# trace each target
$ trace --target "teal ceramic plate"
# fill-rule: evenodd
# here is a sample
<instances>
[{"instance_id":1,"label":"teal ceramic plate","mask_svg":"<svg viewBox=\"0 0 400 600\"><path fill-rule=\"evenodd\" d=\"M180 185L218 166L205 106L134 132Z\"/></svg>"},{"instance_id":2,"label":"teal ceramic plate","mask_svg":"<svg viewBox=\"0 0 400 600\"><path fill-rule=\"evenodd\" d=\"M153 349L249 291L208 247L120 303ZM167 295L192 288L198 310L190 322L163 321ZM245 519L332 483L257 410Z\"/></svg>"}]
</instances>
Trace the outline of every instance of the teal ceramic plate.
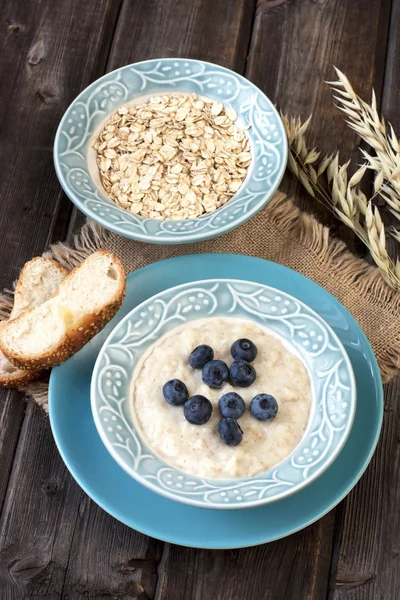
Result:
<instances>
[{"instance_id":1,"label":"teal ceramic plate","mask_svg":"<svg viewBox=\"0 0 400 600\"><path fill-rule=\"evenodd\" d=\"M109 73L94 82L79 95L68 108L59 125L54 142L54 160L57 176L65 192L81 211L104 227L126 237L159 244L193 242L218 236L230 231L256 214L272 197L282 178L287 163L287 139L282 121L272 102L252 83L229 69L202 61L187 59L163 58L127 65ZM122 105L147 99L152 95L161 95L170 93L195 93L221 102L234 109L238 115L238 126L248 127L252 159L246 179L236 194L220 209L198 218L179 221L152 219L133 214L119 207L109 199L101 185L95 159L97 154L91 147L91 142L109 115Z\"/></svg>"},{"instance_id":2,"label":"teal ceramic plate","mask_svg":"<svg viewBox=\"0 0 400 600\"><path fill-rule=\"evenodd\" d=\"M153 537L181 545L209 548L235 548L265 543L294 533L320 518L342 500L360 478L371 458L377 442L381 426L383 410L382 384L376 360L367 339L356 322L341 304L323 289L303 276L279 265L255 258L225 254L209 254L175 258L153 264L128 276L128 291L124 305L116 317L96 338L62 366L53 369L50 382L49 408L51 425L58 448L70 472L89 496L105 510L122 522L135 529ZM148 490L134 480L114 461L105 448L95 428L90 405L90 384L93 367L100 349L114 326L139 303L169 287L196 280L208 278L232 278L249 280L274 286L304 302L319 314L331 326L342 342L351 360L356 379L358 401L353 426L345 446L333 464L315 481L295 495L271 504L255 508L228 511L206 510L177 503Z\"/></svg>"},{"instance_id":3,"label":"teal ceramic plate","mask_svg":"<svg viewBox=\"0 0 400 600\"><path fill-rule=\"evenodd\" d=\"M325 321L303 303L277 288L249 281L225 278L196 281L167 289L143 302L131 311L114 329L104 344L94 367L91 390L91 404L96 427L105 445L113 457L131 476L147 487L173 500L204 508L232 509L253 507L280 500L297 492L317 478L334 460L342 448L350 432L356 408L356 390L354 376L350 361L340 341ZM311 381L313 404L307 429L299 444L287 458L272 468L253 477L228 480L207 479L175 469L158 457L144 441L135 423L131 408L131 387L132 375L146 350L157 340L175 328L194 321L218 316L231 317L248 320L266 328L290 347L306 367Z\"/></svg>"}]
</instances>

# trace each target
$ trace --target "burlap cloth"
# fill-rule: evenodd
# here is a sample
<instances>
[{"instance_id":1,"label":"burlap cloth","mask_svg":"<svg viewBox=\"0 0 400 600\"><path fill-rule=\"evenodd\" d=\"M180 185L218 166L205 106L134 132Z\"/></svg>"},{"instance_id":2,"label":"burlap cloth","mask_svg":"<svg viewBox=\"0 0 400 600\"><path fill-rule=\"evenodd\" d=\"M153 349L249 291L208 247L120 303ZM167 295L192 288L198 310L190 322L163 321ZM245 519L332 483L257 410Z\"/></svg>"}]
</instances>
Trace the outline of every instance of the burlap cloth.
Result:
<instances>
[{"instance_id":1,"label":"burlap cloth","mask_svg":"<svg viewBox=\"0 0 400 600\"><path fill-rule=\"evenodd\" d=\"M330 236L328 228L324 227L312 216L302 212L283 194L278 192L273 199L257 216L230 233L218 238L193 244L177 245L156 245L133 241L109 232L89 221L75 237L72 246L61 244L54 245L46 255L54 258L70 269L96 249L101 247L115 252L122 260L128 272L169 257L194 253L217 252L241 253L268 259L291 268L305 275L319 284L331 293L352 313L367 336L376 355L384 382L388 381L396 374L400 364L399 352L400 346L400 294L390 289L383 281L377 269L349 252L342 242ZM33 383L24 391L47 409L47 382ZM3 295L2 306L0 301L0 318L6 318L10 303L9 297Z\"/></svg>"}]
</instances>

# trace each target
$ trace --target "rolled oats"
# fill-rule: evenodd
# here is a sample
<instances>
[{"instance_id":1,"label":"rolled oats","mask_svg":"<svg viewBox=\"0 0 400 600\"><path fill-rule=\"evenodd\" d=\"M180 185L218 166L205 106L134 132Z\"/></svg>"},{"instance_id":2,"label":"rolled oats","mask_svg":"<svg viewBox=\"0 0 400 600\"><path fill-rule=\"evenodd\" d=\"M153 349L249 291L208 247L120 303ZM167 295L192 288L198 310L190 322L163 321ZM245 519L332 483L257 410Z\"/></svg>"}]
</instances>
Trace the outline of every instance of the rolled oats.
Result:
<instances>
[{"instance_id":1,"label":"rolled oats","mask_svg":"<svg viewBox=\"0 0 400 600\"><path fill-rule=\"evenodd\" d=\"M118 205L132 213L151 218L177 220L192 218L211 213L226 203L240 188L246 176L251 159L250 144L246 132L235 125L237 115L233 108L225 108L221 102L199 99L196 94L174 95L151 97L147 103L134 106L121 106L110 118L97 138L93 140L92 146L97 152L97 162L103 187L112 200Z\"/></svg>"}]
</instances>

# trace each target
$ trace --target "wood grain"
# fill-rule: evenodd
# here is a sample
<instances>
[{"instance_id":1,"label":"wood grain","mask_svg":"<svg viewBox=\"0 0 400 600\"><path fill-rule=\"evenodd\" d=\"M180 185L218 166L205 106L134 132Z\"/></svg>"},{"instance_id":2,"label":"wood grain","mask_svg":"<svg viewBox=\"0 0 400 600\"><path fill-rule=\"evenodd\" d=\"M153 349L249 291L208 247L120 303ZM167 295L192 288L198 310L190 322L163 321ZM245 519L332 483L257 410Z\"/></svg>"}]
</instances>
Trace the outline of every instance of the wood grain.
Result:
<instances>
[{"instance_id":1,"label":"wood grain","mask_svg":"<svg viewBox=\"0 0 400 600\"><path fill-rule=\"evenodd\" d=\"M398 377L385 388L385 408L383 428L376 453L366 473L360 483L346 501L346 509L335 543L335 553L337 557L337 567L329 598L333 600L367 600L400 598L400 549L398 540L400 539L400 520L399 516L400 494L399 470L400 466L399 430L400 414L400 378ZM398 135L400 134L400 115L398 101L400 93L400 0L394 0L392 7L391 20L386 67L381 69L381 76L384 77L381 99L381 110L385 118L391 122ZM392 243L393 256L399 252L398 244Z\"/></svg>"},{"instance_id":2,"label":"wood grain","mask_svg":"<svg viewBox=\"0 0 400 600\"><path fill-rule=\"evenodd\" d=\"M329 574L330 555L331 551L329 533L333 526L333 513L312 526L288 538L269 544L246 549L223 551L196 550L169 545L166 549L164 569L159 582L156 600L239 600L275 600L284 599L307 600L316 599L321 600L326 597L326 587ZM316 571L320 577L315 576Z\"/></svg>"},{"instance_id":3,"label":"wood grain","mask_svg":"<svg viewBox=\"0 0 400 600\"><path fill-rule=\"evenodd\" d=\"M73 540L70 552L70 558L61 597L71 600L86 598L118 598L118 600L130 600L134 598L145 600L154 597L157 578L157 568L161 555L163 543L148 538L128 528L111 517L85 497L81 502Z\"/></svg>"},{"instance_id":4,"label":"wood grain","mask_svg":"<svg viewBox=\"0 0 400 600\"><path fill-rule=\"evenodd\" d=\"M381 57L387 35L390 4L389 0L304 0L298 3L288 0L284 2L259 2L247 67L245 74L272 99L283 112L306 119L313 114L313 124L310 128L310 144L317 144L326 154L338 150L343 153L344 158L349 157L357 148L360 138L346 126L342 113L333 107L330 87L324 82L335 78L334 65L344 71L360 94L370 96L372 84L377 82L377 63L381 74L382 64Z\"/></svg>"},{"instance_id":5,"label":"wood grain","mask_svg":"<svg viewBox=\"0 0 400 600\"><path fill-rule=\"evenodd\" d=\"M76 26L75 20L79 13L78 2L64 2L64 10L61 2L20 3L4 0L0 14L0 72L0 92L2 115L0 122L0 159L2 166L0 185L1 210L0 215L0 288L10 287L25 261L43 252L53 235L64 237L70 213L70 204L61 193L52 164L52 143L55 130L63 111L84 82L89 82L89 72L98 69L98 53L95 49L97 32L88 33L91 27L104 28L104 19L108 24L114 10L104 1L100 2L101 16L96 16L93 10L88 10L85 19L82 6L81 27ZM2 506L13 457L26 407L18 393L0 390L1 416L0 451L1 468L0 477L0 507ZM71 44L66 48L68 35Z\"/></svg>"},{"instance_id":6,"label":"wood grain","mask_svg":"<svg viewBox=\"0 0 400 600\"><path fill-rule=\"evenodd\" d=\"M358 92L369 97L372 85L379 83L387 36L390 0L305 0L298 2L288 0L283 2L259 1L246 75L268 95L284 113L299 117L304 121L312 114L308 137L310 150L315 144L324 155L339 151L342 163L351 158L357 165L359 161L357 150L360 141L357 135L348 128L340 111L334 108L330 88L324 81L335 79L334 64L346 73ZM292 177L286 177L282 188L290 194L295 194L299 204L304 209L315 212L327 224L334 223L331 214L309 198ZM354 236L347 227L336 225L336 233L354 248Z\"/></svg>"},{"instance_id":7,"label":"wood grain","mask_svg":"<svg viewBox=\"0 0 400 600\"><path fill-rule=\"evenodd\" d=\"M395 599L399 598L400 564L399 557L400 521L398 508L400 504L400 487L398 474L400 465L399 440L398 424L400 419L400 400L399 377L386 388L384 424L376 453L365 475L347 499L342 523L338 530L338 536L335 542L335 552L338 558L337 569L329 598L333 600L358 600Z\"/></svg>"},{"instance_id":8,"label":"wood grain","mask_svg":"<svg viewBox=\"0 0 400 600\"><path fill-rule=\"evenodd\" d=\"M21 425L24 417L26 404L22 395L10 390L4 389L0 391L0 493L0 519L4 499L15 453L19 438Z\"/></svg>"},{"instance_id":9,"label":"wood grain","mask_svg":"<svg viewBox=\"0 0 400 600\"><path fill-rule=\"evenodd\" d=\"M109 38L109 29L116 17L119 2L102 1L84 4L78 0L55 2L43 0L39 3L6 1L1 4L0 25L3 34L0 38L0 96L2 104L2 118L0 124L0 158L2 169L0 184L1 211L0 216L0 252L2 259L0 265L0 289L11 284L26 260L43 252L51 238L57 216L59 216L58 233L66 231L71 205L61 191L53 167L52 148L54 135L60 118L70 102L83 87L96 77L108 54L108 48L102 43Z\"/></svg>"},{"instance_id":10,"label":"wood grain","mask_svg":"<svg viewBox=\"0 0 400 600\"><path fill-rule=\"evenodd\" d=\"M55 448L47 417L41 408L30 402L25 418L4 505L0 528L0 587L2 600L8 600L43 597L50 600L60 597L69 555L68 550L71 544L77 513L82 492L73 481L63 465L61 458Z\"/></svg>"},{"instance_id":11,"label":"wood grain","mask_svg":"<svg viewBox=\"0 0 400 600\"><path fill-rule=\"evenodd\" d=\"M124 2L116 31L108 65L109 70L137 61L160 57L181 57L194 58L214 62L240 72L244 69L249 41L253 14L255 9L255 0L231 0L227 2L217 2L213 0L192 0L189 7L186 3L173 0L157 1L137 0L133 3L128 1Z\"/></svg>"}]
</instances>

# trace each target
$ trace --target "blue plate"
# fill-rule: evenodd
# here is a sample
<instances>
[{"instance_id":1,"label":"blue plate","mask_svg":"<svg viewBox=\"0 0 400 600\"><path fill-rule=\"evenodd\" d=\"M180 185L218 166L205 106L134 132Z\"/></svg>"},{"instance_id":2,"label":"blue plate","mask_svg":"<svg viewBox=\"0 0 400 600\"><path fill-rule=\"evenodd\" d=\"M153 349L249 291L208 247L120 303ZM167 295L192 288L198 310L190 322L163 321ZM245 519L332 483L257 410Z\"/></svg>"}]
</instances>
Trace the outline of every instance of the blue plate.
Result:
<instances>
[{"instance_id":1,"label":"blue plate","mask_svg":"<svg viewBox=\"0 0 400 600\"><path fill-rule=\"evenodd\" d=\"M86 493L105 510L123 523L150 536L177 544L202 548L222 549L243 547L270 542L300 530L320 518L342 500L360 478L371 458L379 436L383 413L383 396L380 374L372 349L358 324L342 305L326 291L303 276L284 267L261 259L229 254L206 254L174 258L151 265L129 275L126 301L118 314L99 335L66 363L53 369L50 381L49 405L51 426L58 448L69 470ZM231 278L251 280L277 287L306 303L331 325L343 343L351 359L357 382L358 401L354 424L346 445L333 465L313 483L295 495L275 503L245 510L222 511L201 509L176 503L160 496L143 487L125 473L111 457L101 442L93 421L90 404L90 383L92 370L100 348L113 327L137 304L168 287L195 280L208 278Z\"/></svg>"}]
</instances>

